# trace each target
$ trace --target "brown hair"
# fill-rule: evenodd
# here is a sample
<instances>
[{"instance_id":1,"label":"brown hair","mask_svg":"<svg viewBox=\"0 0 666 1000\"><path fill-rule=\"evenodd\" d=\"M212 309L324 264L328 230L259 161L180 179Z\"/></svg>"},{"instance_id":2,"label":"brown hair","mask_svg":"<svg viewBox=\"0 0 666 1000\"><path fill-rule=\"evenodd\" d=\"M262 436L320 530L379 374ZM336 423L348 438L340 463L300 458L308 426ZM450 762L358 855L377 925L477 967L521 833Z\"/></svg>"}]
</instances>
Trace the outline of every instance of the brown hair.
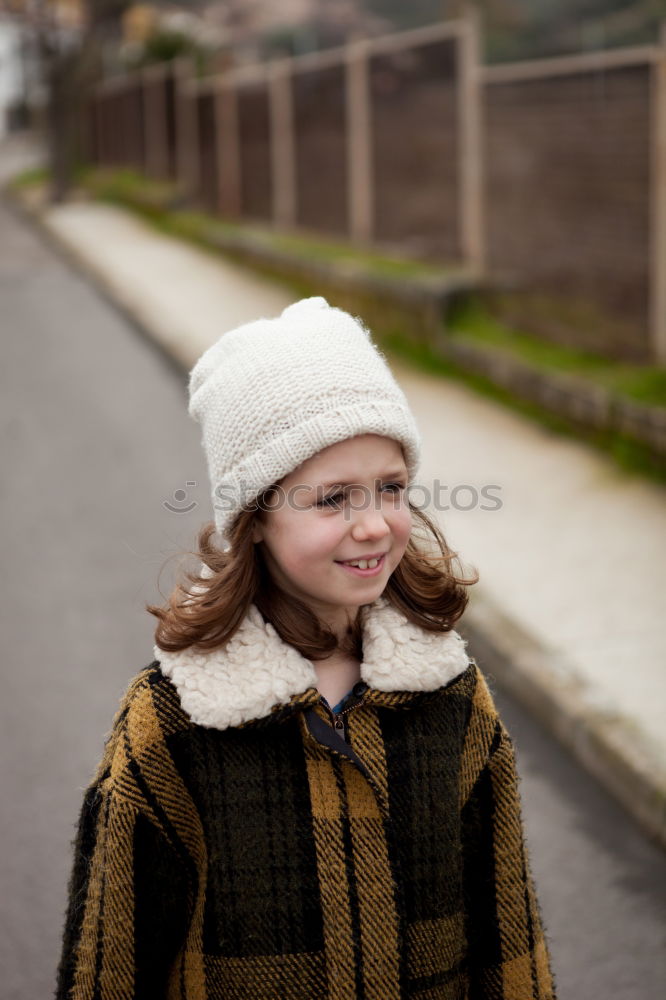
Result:
<instances>
[{"instance_id":1,"label":"brown hair","mask_svg":"<svg viewBox=\"0 0 666 1000\"><path fill-rule=\"evenodd\" d=\"M363 615L359 614L348 626L345 638L341 643L304 602L287 593L271 578L260 546L252 541L253 523L274 487L269 487L256 501L238 514L230 531L230 548L225 552L214 543L215 523L207 522L198 533L198 552L192 553L211 573L203 576L200 570L184 571L185 581L177 583L164 608L146 604L146 610L159 619L155 634L155 643L160 649L173 652L192 646L202 651L222 646L233 636L253 603L281 638L308 660L322 660L338 649L362 660ZM403 557L389 579L382 595L412 622L429 631L446 632L452 629L465 610L468 600L465 588L478 582L478 573L467 579L457 575L452 568L458 560L457 554L450 550L440 530L425 513L409 504L415 524ZM423 531L420 538L416 527Z\"/></svg>"}]
</instances>

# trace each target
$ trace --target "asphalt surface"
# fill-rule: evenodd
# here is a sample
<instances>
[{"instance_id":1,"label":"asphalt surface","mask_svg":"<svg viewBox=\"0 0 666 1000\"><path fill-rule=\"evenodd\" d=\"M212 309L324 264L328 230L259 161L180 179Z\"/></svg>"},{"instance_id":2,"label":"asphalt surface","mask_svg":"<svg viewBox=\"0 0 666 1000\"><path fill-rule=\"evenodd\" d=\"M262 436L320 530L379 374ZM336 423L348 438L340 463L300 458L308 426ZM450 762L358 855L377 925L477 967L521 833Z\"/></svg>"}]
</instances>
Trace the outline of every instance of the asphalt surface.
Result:
<instances>
[{"instance_id":1,"label":"asphalt surface","mask_svg":"<svg viewBox=\"0 0 666 1000\"><path fill-rule=\"evenodd\" d=\"M0 486L2 586L0 609L3 645L0 753L3 761L0 866L2 997L6 1000L37 1000L53 993L75 825L83 791L97 763L118 702L130 677L152 658L153 620L143 606L169 592L176 554L195 544L197 526L208 517L207 483L197 427L186 414L185 376L0 202L0 280L2 481ZM527 836L560 999L647 1000L666 990L666 858L607 795L493 683L493 662L487 650L470 648L488 676L503 718L516 743Z\"/></svg>"}]
</instances>

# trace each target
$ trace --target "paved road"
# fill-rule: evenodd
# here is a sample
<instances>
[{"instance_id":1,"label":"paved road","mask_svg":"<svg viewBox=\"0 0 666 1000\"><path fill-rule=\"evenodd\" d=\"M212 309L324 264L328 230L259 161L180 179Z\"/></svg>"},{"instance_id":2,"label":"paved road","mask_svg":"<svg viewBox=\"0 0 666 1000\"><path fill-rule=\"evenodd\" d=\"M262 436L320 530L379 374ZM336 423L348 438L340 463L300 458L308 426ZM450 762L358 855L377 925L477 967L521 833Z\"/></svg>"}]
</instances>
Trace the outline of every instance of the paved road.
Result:
<instances>
[{"instance_id":1,"label":"paved road","mask_svg":"<svg viewBox=\"0 0 666 1000\"><path fill-rule=\"evenodd\" d=\"M197 524L207 515L207 488L197 426L186 415L185 378L0 203L1 430L3 455L0 625L4 639L0 717L0 753L9 766L3 770L0 866L2 996L7 1000L34 1000L51 995L58 955L72 838L82 790L95 766L119 698L129 677L152 658L152 621L143 603L160 599L156 581L167 558L194 543ZM517 744L527 832L561 1000L643 1000L665 994L664 946L666 859L574 763L497 690L496 699ZM168 593L173 570L168 563L161 577L162 592ZM493 666L483 650L472 649L489 675ZM163 504L185 507L198 504L190 513L172 513Z\"/></svg>"}]
</instances>

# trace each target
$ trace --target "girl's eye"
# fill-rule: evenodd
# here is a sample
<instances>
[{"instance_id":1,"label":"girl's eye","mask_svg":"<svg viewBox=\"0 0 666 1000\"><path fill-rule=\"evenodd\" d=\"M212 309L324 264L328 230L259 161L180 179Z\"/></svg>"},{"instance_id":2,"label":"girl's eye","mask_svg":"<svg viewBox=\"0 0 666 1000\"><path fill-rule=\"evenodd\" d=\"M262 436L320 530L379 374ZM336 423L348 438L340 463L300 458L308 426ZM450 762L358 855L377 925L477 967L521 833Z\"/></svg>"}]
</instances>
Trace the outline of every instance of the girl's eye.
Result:
<instances>
[{"instance_id":1,"label":"girl's eye","mask_svg":"<svg viewBox=\"0 0 666 1000\"><path fill-rule=\"evenodd\" d=\"M342 493L338 493L325 498L324 498L315 505L318 507L323 507L325 506L333 508L337 507L342 500L344 500L344 496Z\"/></svg>"},{"instance_id":2,"label":"girl's eye","mask_svg":"<svg viewBox=\"0 0 666 1000\"><path fill-rule=\"evenodd\" d=\"M345 493L339 492L316 502L317 508L339 509L345 499ZM387 483L382 486L383 491L389 491L394 496L398 496L406 489L405 484L401 483Z\"/></svg>"}]
</instances>

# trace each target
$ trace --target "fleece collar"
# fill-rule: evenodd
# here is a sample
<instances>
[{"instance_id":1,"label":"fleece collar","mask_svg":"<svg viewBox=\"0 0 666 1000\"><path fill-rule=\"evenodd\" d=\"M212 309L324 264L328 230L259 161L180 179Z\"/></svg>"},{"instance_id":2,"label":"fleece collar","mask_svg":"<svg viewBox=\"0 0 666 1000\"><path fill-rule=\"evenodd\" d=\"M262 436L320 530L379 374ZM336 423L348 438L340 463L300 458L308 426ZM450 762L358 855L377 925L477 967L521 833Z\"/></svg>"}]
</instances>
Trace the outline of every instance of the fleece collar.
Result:
<instances>
[{"instance_id":1,"label":"fleece collar","mask_svg":"<svg viewBox=\"0 0 666 1000\"><path fill-rule=\"evenodd\" d=\"M222 730L269 716L279 707L317 686L317 677L313 664L280 638L273 626L265 621L255 605L251 606L240 627L225 646L208 652L194 652L189 648L172 654L154 646L154 653L163 674L169 677L178 692L182 707L195 724ZM364 659L361 668L362 680L372 689L384 692L421 692L437 690L464 672L470 661L463 638L453 630L447 633L430 632L412 623L385 598L381 597L365 609L363 636Z\"/></svg>"}]
</instances>

